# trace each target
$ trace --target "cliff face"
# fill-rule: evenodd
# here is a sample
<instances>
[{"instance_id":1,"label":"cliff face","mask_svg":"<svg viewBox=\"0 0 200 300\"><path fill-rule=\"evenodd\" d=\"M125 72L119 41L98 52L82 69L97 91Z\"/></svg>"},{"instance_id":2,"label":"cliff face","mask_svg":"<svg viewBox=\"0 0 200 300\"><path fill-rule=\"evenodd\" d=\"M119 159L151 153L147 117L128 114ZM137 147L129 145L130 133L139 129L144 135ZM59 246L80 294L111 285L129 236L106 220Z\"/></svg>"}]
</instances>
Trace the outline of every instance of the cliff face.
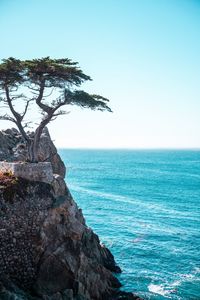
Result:
<instances>
[{"instance_id":1,"label":"cliff face","mask_svg":"<svg viewBox=\"0 0 200 300\"><path fill-rule=\"evenodd\" d=\"M133 294L126 295L117 291L121 284L111 272L120 272L120 268L116 264L113 256L105 246L101 245L98 237L91 229L86 226L82 212L76 205L64 181L65 168L51 140L47 131L43 135L40 150L40 156L42 161L51 161L54 172L54 179L52 185L41 182L35 182L20 178L15 178L10 174L1 176L0 181L0 299L10 299L21 300L36 299L55 300L80 299L84 300L99 299L136 299ZM0 159L5 159L10 161L26 159L26 152L19 134L16 130L8 130L0 133Z\"/></svg>"}]
</instances>

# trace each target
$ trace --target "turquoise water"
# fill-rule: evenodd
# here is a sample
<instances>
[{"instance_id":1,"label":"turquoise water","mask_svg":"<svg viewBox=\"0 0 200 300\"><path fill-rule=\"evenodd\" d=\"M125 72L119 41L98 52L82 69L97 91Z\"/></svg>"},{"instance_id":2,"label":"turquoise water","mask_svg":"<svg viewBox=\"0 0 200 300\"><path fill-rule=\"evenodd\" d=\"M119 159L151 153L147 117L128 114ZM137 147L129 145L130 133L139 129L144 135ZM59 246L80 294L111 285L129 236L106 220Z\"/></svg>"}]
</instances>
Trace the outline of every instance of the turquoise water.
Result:
<instances>
[{"instance_id":1,"label":"turquoise water","mask_svg":"<svg viewBox=\"0 0 200 300\"><path fill-rule=\"evenodd\" d=\"M93 228L103 242L107 245L114 255L116 260L123 272L119 277L125 290L136 292L145 299L157 300L168 299L174 299L195 300L200 299L200 187L200 151L154 151L84 150L59 150L60 154L67 167L67 176L66 180L72 194L82 209L88 225Z\"/></svg>"}]
</instances>

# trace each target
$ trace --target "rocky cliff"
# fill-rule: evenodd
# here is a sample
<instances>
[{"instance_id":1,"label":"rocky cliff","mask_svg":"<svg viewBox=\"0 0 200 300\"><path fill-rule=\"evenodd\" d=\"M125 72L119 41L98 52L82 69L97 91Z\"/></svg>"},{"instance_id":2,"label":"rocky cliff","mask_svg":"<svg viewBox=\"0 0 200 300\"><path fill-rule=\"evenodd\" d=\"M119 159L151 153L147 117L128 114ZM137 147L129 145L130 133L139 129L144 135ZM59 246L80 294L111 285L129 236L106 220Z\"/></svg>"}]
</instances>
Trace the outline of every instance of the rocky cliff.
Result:
<instances>
[{"instance_id":1,"label":"rocky cliff","mask_svg":"<svg viewBox=\"0 0 200 300\"><path fill-rule=\"evenodd\" d=\"M33 299L57 300L128 299L139 299L131 293L124 293L119 291L120 283L113 273L119 273L120 269L116 264L113 256L107 248L101 244L98 237L91 229L87 227L81 210L77 206L70 193L64 181L65 167L51 139L47 130L43 134L40 146L40 161L51 161L54 173L54 179L52 184L41 182L30 181L22 178L16 178L11 174L0 174L0 299L10 300ZM24 161L26 157L26 149L19 133L15 128L0 132L0 160L15 161Z\"/></svg>"}]
</instances>

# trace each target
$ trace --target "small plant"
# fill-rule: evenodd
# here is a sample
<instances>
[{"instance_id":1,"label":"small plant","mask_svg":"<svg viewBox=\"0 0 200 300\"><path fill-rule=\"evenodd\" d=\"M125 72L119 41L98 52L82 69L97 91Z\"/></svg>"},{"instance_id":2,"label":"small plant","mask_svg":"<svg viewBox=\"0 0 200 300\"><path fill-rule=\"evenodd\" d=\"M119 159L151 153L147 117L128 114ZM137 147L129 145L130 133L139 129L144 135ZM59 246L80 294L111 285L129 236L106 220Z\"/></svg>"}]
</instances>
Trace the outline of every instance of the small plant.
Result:
<instances>
[{"instance_id":1,"label":"small plant","mask_svg":"<svg viewBox=\"0 0 200 300\"><path fill-rule=\"evenodd\" d=\"M2 175L6 177L13 177L13 175L12 171L5 171L7 172L3 172Z\"/></svg>"},{"instance_id":2,"label":"small plant","mask_svg":"<svg viewBox=\"0 0 200 300\"><path fill-rule=\"evenodd\" d=\"M0 187L8 187L16 184L17 183L17 179L13 174L11 171L7 171L5 172L0 172Z\"/></svg>"}]
</instances>

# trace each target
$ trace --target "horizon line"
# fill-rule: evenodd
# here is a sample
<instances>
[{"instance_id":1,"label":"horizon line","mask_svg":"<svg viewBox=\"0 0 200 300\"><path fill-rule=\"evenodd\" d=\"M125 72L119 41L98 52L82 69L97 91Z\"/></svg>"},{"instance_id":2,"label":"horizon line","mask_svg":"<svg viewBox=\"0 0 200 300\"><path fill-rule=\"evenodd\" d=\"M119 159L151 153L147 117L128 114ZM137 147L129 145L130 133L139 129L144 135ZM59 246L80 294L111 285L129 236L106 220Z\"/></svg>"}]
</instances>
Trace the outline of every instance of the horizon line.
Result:
<instances>
[{"instance_id":1,"label":"horizon line","mask_svg":"<svg viewBox=\"0 0 200 300\"><path fill-rule=\"evenodd\" d=\"M169 150L184 150L182 151L187 150L185 151L189 150L200 151L200 147L177 147L169 148L165 147L159 148L160 147L146 148L148 147L142 148L131 148L121 147L109 148L87 147L57 147L57 149L64 150Z\"/></svg>"}]
</instances>

